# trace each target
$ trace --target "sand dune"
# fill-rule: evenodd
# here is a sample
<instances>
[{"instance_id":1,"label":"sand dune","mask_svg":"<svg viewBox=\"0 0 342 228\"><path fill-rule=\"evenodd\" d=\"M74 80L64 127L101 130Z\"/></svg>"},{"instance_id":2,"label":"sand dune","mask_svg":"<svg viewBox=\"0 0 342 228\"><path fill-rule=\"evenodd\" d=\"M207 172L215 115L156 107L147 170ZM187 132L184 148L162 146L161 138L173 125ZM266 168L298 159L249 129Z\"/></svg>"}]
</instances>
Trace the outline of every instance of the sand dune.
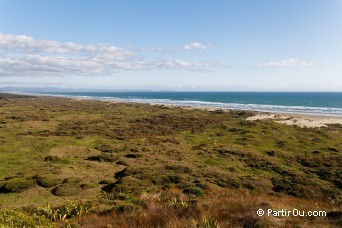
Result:
<instances>
[{"instance_id":1,"label":"sand dune","mask_svg":"<svg viewBox=\"0 0 342 228\"><path fill-rule=\"evenodd\" d=\"M319 116L308 115L292 114L277 114L263 113L259 113L254 116L250 117L249 116L246 120L254 121L255 120L267 119L271 119L275 121L275 122L282 123L288 125L297 125L297 126L313 128L318 127L327 127L327 125L332 124L341 124L342 126L342 117Z\"/></svg>"}]
</instances>

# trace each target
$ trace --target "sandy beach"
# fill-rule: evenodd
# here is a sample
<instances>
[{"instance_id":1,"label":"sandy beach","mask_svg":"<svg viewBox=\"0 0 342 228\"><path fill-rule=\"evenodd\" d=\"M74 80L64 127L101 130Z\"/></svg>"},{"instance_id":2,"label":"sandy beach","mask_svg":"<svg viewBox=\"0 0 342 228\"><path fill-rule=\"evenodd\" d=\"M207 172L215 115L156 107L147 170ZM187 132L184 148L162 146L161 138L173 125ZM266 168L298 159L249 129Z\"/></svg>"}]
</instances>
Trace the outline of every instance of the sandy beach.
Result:
<instances>
[{"instance_id":1,"label":"sandy beach","mask_svg":"<svg viewBox=\"0 0 342 228\"><path fill-rule=\"evenodd\" d=\"M325 116L317 115L294 114L286 114L278 113L280 114L270 113L257 113L257 114L251 117L246 118L246 120L252 121L266 119L270 119L276 121L274 122L282 123L288 125L296 125L302 127L314 128L319 127L327 127L327 125L332 124L338 124L342 125L342 117Z\"/></svg>"}]
</instances>

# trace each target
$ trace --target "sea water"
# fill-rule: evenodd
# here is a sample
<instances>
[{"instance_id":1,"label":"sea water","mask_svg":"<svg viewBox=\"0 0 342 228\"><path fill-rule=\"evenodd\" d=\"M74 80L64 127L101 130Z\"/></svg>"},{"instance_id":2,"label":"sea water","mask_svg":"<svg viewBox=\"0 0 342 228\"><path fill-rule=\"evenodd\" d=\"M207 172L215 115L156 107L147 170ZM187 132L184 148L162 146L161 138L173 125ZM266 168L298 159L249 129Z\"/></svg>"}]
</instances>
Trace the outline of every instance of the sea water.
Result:
<instances>
[{"instance_id":1,"label":"sea water","mask_svg":"<svg viewBox=\"0 0 342 228\"><path fill-rule=\"evenodd\" d=\"M128 102L145 103L184 106L204 107L225 109L248 110L269 112L292 113L296 113L317 115L342 116L342 92L51 92L43 94L50 95L78 98L82 98Z\"/></svg>"}]
</instances>

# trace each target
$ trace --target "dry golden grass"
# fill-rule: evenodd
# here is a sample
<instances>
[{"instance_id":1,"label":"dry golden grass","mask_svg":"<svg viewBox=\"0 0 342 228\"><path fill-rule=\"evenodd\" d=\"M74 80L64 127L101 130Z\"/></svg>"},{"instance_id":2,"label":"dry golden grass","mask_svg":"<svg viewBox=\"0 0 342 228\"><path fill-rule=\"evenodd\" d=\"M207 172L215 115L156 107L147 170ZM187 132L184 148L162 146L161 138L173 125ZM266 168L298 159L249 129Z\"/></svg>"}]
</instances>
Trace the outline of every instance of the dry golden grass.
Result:
<instances>
[{"instance_id":1,"label":"dry golden grass","mask_svg":"<svg viewBox=\"0 0 342 228\"><path fill-rule=\"evenodd\" d=\"M170 188L163 196L154 194L150 196L145 195L141 196L145 199L146 205L143 209L129 210L121 212L113 211L103 215L93 214L80 218L79 222L84 227L188 227L291 227L300 224L301 227L337 227L342 224L341 217L297 217L293 216L285 217L279 217L267 216L259 217L256 213L258 209L287 210L297 209L305 212L317 210L326 210L330 216L333 211L340 211L341 207L332 205L322 201L316 201L285 196L274 196L267 194L252 194L248 191L234 190L228 189L224 191L216 192L207 192L206 197L202 199L194 200L188 197L175 188ZM208 226L210 219L212 224L216 224L216 226Z\"/></svg>"}]
</instances>

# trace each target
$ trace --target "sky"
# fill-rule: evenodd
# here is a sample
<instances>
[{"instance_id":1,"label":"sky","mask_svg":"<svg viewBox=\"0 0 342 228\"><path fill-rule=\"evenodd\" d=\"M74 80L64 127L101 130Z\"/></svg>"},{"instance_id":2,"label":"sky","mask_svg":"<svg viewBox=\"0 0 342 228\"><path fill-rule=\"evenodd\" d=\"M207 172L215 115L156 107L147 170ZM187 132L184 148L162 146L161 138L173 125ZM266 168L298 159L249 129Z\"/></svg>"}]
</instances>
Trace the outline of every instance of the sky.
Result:
<instances>
[{"instance_id":1,"label":"sky","mask_svg":"<svg viewBox=\"0 0 342 228\"><path fill-rule=\"evenodd\" d=\"M145 90L208 91L342 91L342 0L221 0L174 0L170 1L150 0L118 0L114 1L66 0L0 0L0 89L4 87L31 87L68 89Z\"/></svg>"}]
</instances>

